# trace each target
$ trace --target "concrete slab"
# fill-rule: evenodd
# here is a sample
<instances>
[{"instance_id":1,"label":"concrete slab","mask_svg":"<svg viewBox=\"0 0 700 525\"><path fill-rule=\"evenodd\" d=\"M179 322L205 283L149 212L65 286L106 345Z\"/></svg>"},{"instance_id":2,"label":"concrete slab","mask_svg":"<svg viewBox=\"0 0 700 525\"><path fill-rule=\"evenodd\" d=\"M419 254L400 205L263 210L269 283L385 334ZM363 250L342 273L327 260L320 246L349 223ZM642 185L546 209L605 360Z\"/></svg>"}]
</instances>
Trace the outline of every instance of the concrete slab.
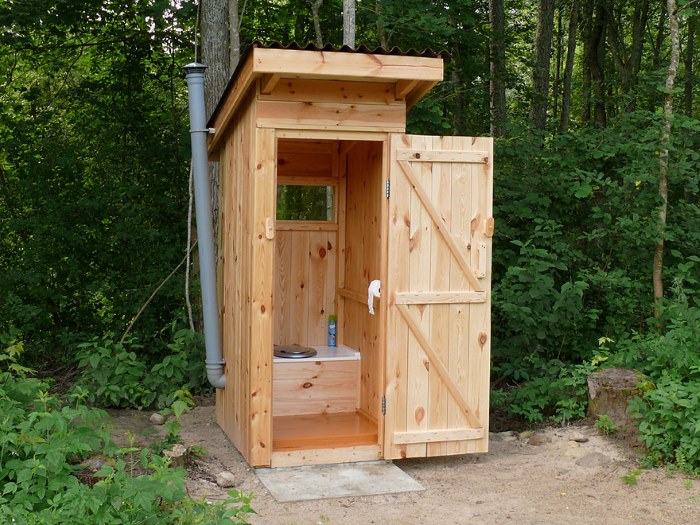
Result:
<instances>
[{"instance_id":1,"label":"concrete slab","mask_svg":"<svg viewBox=\"0 0 700 525\"><path fill-rule=\"evenodd\" d=\"M256 474L260 480L278 502L287 502L372 495L419 491L425 490L421 485L391 462L378 461L368 462L267 469L256 469Z\"/></svg>"}]
</instances>

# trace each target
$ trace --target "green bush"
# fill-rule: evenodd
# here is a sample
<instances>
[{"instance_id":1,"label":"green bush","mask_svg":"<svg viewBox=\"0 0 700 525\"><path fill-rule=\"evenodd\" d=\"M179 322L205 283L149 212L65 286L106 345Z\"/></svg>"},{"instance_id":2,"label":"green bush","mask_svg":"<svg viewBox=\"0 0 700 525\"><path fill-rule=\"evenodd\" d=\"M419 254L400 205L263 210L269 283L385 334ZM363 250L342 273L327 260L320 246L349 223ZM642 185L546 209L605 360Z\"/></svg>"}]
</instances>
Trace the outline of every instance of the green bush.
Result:
<instances>
[{"instance_id":1,"label":"green bush","mask_svg":"<svg viewBox=\"0 0 700 525\"><path fill-rule=\"evenodd\" d=\"M167 344L167 350L160 360L149 366L146 355L141 352L144 346L133 337L120 343L107 336L83 343L78 345L77 361L82 374L77 384L88 391L88 401L107 407L124 407L144 408L155 404L159 408L169 406L174 400L175 391L184 390L194 393L202 392L206 386L206 373L204 365L203 341L201 335L189 329L175 329L173 324L172 342Z\"/></svg>"},{"instance_id":2,"label":"green bush","mask_svg":"<svg viewBox=\"0 0 700 525\"><path fill-rule=\"evenodd\" d=\"M663 320L669 325L665 333L654 333L636 337L624 343L615 359L617 363L641 371L647 380L643 385L644 393L630 402L629 413L640 420L639 427L641 438L650 451L647 462L651 464L672 463L687 472L700 475L700 309L689 305L682 295L679 300L668 303Z\"/></svg>"},{"instance_id":3,"label":"green bush","mask_svg":"<svg viewBox=\"0 0 700 525\"><path fill-rule=\"evenodd\" d=\"M516 388L502 393L496 396L512 415L520 417L530 422L538 422L548 418L561 423L585 417L588 400L587 377L607 359L605 348L601 348L599 353L593 358L580 364L568 365L555 359L546 362L535 357L529 357L528 362L520 372L520 377L525 381Z\"/></svg>"},{"instance_id":4,"label":"green bush","mask_svg":"<svg viewBox=\"0 0 700 525\"><path fill-rule=\"evenodd\" d=\"M183 469L170 469L168 460L147 450L128 449L127 462L110 440L107 414L101 410L85 407L77 395L72 396L68 405L48 393L48 385L39 379L28 377L29 371L16 363L23 345L9 334L0 334L0 478L0 523L19 523L48 525L69 523L78 525L107 524L244 524L247 515L251 512L249 496L233 491L227 504L235 504L230 510L223 505L212 505L187 498L184 489L185 473ZM80 460L97 453L107 458L107 464L94 475L101 479L92 486L81 483L74 473ZM133 459L146 474L134 475Z\"/></svg>"}]
</instances>

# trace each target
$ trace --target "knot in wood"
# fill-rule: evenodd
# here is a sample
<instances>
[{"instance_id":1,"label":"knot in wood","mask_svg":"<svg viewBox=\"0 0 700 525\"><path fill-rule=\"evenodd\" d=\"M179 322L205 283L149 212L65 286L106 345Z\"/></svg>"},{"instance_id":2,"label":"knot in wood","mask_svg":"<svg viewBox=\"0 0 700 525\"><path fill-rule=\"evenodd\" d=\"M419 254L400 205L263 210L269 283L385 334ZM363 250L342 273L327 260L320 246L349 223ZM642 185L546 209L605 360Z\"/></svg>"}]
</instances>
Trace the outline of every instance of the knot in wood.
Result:
<instances>
[{"instance_id":1,"label":"knot in wood","mask_svg":"<svg viewBox=\"0 0 700 525\"><path fill-rule=\"evenodd\" d=\"M303 388L306 389L310 388L314 385L310 382L306 382L303 384Z\"/></svg>"}]
</instances>

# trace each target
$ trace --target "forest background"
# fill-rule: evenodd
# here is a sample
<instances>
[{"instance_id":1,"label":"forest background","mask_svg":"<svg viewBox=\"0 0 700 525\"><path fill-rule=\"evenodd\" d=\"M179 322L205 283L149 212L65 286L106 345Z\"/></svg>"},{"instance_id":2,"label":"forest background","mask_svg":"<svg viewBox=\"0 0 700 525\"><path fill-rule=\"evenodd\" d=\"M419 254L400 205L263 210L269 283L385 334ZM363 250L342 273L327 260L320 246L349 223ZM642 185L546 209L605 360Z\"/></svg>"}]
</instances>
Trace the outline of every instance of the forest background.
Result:
<instances>
[{"instance_id":1,"label":"forest background","mask_svg":"<svg viewBox=\"0 0 700 525\"><path fill-rule=\"evenodd\" d=\"M356 0L356 45L448 50L445 80L409 114L408 133L495 136L495 147L493 295L492 404L531 422L549 418L563 423L586 415L586 376L596 368L617 365L637 368L646 378L643 394L631 404L649 451L647 464L671 463L696 474L700 470L700 341L700 127L696 70L699 2L691 0ZM206 390L201 338L189 323L184 296L187 236L189 148L186 91L180 67L194 60L196 34L206 38L198 59L224 65L208 73L226 81L243 47L253 41L343 44L343 3L339 0L202 0L201 10L192 2L165 0L0 0L0 347L5 349L0 371L27 365L100 406L171 406L176 399ZM174 273L131 327L141 307L174 269ZM209 109L223 86L209 90ZM219 31L219 49L205 45Z\"/></svg>"}]
</instances>

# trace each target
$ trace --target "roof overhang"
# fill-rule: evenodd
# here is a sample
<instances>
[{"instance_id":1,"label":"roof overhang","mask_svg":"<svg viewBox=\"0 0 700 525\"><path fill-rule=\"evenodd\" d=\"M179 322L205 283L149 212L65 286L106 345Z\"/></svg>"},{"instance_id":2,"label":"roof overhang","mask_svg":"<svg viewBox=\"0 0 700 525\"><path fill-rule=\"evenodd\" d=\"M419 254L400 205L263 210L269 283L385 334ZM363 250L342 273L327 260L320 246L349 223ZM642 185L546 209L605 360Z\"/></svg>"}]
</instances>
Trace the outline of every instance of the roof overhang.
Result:
<instances>
[{"instance_id":1,"label":"roof overhang","mask_svg":"<svg viewBox=\"0 0 700 525\"><path fill-rule=\"evenodd\" d=\"M443 55L421 56L402 54L385 54L373 52L313 49L266 48L253 45L247 50L229 83L208 123L208 127L214 130L209 137L209 151L215 150L223 136L227 127L251 86L260 78L260 93L269 93L282 78L333 80L363 82L385 82L394 83L396 87L395 99L406 101L407 109L414 105L443 78Z\"/></svg>"}]
</instances>

